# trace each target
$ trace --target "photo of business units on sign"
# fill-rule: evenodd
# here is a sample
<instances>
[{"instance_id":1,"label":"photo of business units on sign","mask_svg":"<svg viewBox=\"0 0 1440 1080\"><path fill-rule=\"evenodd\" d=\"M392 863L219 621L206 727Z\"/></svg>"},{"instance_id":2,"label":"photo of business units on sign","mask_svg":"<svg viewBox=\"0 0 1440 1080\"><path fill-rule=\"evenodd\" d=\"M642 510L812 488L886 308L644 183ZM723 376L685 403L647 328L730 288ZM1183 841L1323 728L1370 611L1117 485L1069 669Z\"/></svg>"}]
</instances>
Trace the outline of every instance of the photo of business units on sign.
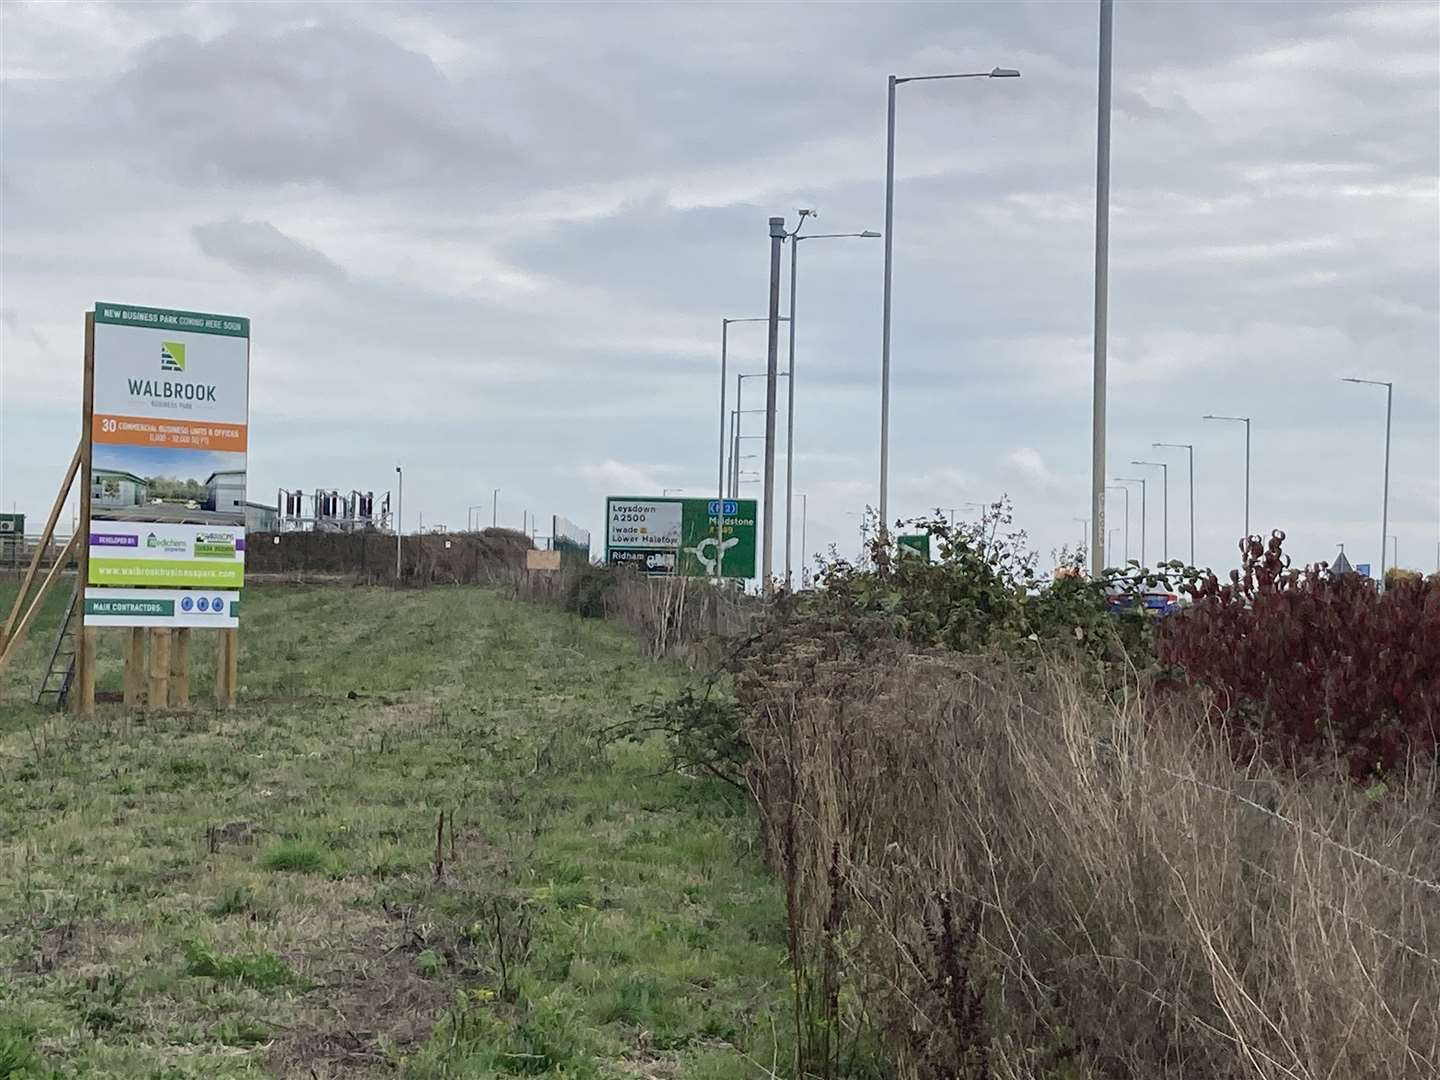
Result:
<instances>
[{"instance_id":1,"label":"photo of business units on sign","mask_svg":"<svg viewBox=\"0 0 1440 1080\"><path fill-rule=\"evenodd\" d=\"M182 450L116 444L95 446L91 485L91 514L95 520L183 522L196 524L243 525L246 482L246 456L243 452Z\"/></svg>"}]
</instances>

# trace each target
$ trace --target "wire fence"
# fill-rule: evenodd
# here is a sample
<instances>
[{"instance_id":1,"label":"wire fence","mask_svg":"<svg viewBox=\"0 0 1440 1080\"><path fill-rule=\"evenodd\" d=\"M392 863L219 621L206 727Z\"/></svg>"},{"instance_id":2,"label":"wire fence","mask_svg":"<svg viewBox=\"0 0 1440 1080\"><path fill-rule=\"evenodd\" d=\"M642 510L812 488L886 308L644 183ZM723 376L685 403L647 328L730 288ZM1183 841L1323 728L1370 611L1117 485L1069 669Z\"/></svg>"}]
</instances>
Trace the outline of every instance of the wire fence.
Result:
<instances>
[{"instance_id":1,"label":"wire fence","mask_svg":"<svg viewBox=\"0 0 1440 1080\"><path fill-rule=\"evenodd\" d=\"M485 583L502 579L525 567L526 553L534 547L531 540L519 531L493 528L470 532L435 534L396 535L377 531L252 533L246 536L246 578L268 575L295 576L343 576L367 582L444 583Z\"/></svg>"},{"instance_id":2,"label":"wire fence","mask_svg":"<svg viewBox=\"0 0 1440 1080\"><path fill-rule=\"evenodd\" d=\"M40 570L48 569L65 550L72 534L54 534L48 544L41 546L42 534L20 534L0 533L0 570L17 575L24 573L38 548L41 552Z\"/></svg>"}]
</instances>

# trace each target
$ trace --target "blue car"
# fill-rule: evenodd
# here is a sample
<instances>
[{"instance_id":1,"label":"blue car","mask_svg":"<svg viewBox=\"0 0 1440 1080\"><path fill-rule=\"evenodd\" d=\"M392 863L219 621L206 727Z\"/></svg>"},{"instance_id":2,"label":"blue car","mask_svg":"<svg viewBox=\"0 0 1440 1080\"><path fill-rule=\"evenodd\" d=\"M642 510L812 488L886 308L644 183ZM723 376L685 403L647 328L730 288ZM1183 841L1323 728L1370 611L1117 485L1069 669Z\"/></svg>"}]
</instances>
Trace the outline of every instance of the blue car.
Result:
<instances>
[{"instance_id":1,"label":"blue car","mask_svg":"<svg viewBox=\"0 0 1440 1080\"><path fill-rule=\"evenodd\" d=\"M1114 592L1106 597L1107 609L1114 614L1140 609L1148 616L1162 617L1179 612L1181 605L1180 597L1174 593L1155 591L1141 594Z\"/></svg>"}]
</instances>

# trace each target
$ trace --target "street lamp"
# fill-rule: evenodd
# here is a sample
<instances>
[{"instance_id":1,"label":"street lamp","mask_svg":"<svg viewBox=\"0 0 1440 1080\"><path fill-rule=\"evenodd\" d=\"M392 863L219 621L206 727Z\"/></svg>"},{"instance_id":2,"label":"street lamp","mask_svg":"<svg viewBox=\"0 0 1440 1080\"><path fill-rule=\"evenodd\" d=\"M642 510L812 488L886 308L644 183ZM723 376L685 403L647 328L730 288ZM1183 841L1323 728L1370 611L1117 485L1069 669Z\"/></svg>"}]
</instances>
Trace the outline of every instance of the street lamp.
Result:
<instances>
[{"instance_id":1,"label":"street lamp","mask_svg":"<svg viewBox=\"0 0 1440 1080\"><path fill-rule=\"evenodd\" d=\"M1097 88L1097 139L1095 207L1093 354L1092 365L1092 444L1090 490L1091 509L1094 520L1094 536L1091 555L1092 574L1098 577L1104 568L1104 528L1105 506L1103 488L1107 461L1106 454L1108 335L1108 300L1112 54L1113 28L1113 0L1100 0Z\"/></svg>"},{"instance_id":2,"label":"street lamp","mask_svg":"<svg viewBox=\"0 0 1440 1080\"><path fill-rule=\"evenodd\" d=\"M1250 534L1250 465L1251 417L1225 416L1207 414L1201 419L1215 421L1242 422L1245 426L1245 534L1247 541Z\"/></svg>"},{"instance_id":3,"label":"street lamp","mask_svg":"<svg viewBox=\"0 0 1440 1080\"><path fill-rule=\"evenodd\" d=\"M1141 569L1149 567L1146 556L1146 478L1129 478L1115 477L1114 480L1118 483L1140 483L1142 492L1141 519ZM1128 520L1128 505L1127 507L1127 522Z\"/></svg>"},{"instance_id":4,"label":"street lamp","mask_svg":"<svg viewBox=\"0 0 1440 1080\"><path fill-rule=\"evenodd\" d=\"M403 487L403 473L401 465L397 464L395 468L397 475L397 500L396 523L396 571L397 585L401 577L402 535Z\"/></svg>"},{"instance_id":5,"label":"street lamp","mask_svg":"<svg viewBox=\"0 0 1440 1080\"><path fill-rule=\"evenodd\" d=\"M1090 519L1082 517L1075 517L1071 519L1075 522L1082 524L1082 541L1079 549L1083 550L1089 541L1089 529Z\"/></svg>"},{"instance_id":6,"label":"street lamp","mask_svg":"<svg viewBox=\"0 0 1440 1080\"><path fill-rule=\"evenodd\" d=\"M720 560L723 553L723 530L724 520L726 436L725 432L728 349L728 326L735 323L769 322L768 317L748 317L744 318L722 318L722 345L720 379L720 410L719 454L717 484L717 496L720 502L717 526L717 560L716 577L720 577Z\"/></svg>"},{"instance_id":7,"label":"street lamp","mask_svg":"<svg viewBox=\"0 0 1440 1080\"><path fill-rule=\"evenodd\" d=\"M1380 564L1380 589L1384 590L1385 573L1386 539L1388 532L1388 498L1392 408L1393 398L1393 382L1347 377L1341 381L1359 384L1385 387L1387 396L1386 419L1386 436L1382 499L1382 540Z\"/></svg>"},{"instance_id":8,"label":"street lamp","mask_svg":"<svg viewBox=\"0 0 1440 1080\"><path fill-rule=\"evenodd\" d=\"M881 234L871 230L855 233L815 234L802 236L800 232L807 217L816 217L819 213L813 209L800 209L797 227L788 235L792 242L790 255L789 338L787 367L791 378L787 388L786 511L785 530L785 585L788 590L791 586L793 483L793 463L795 400L794 380L795 328L798 248L800 240L851 238L879 238Z\"/></svg>"},{"instance_id":9,"label":"street lamp","mask_svg":"<svg viewBox=\"0 0 1440 1080\"><path fill-rule=\"evenodd\" d=\"M763 372L759 373L737 373L736 378L737 388L736 401L737 407L735 411L736 416L735 431L734 437L737 442L741 438L740 431L740 417L747 413L766 413L767 409L760 409L744 410L743 405L743 381L748 378L768 378L768 373ZM778 372L777 378L789 378L789 372Z\"/></svg>"},{"instance_id":10,"label":"street lamp","mask_svg":"<svg viewBox=\"0 0 1440 1080\"><path fill-rule=\"evenodd\" d=\"M1107 485L1105 490L1121 492L1125 497L1125 507L1124 528L1123 532L1124 538L1124 559L1127 565L1129 561L1129 536L1128 532L1129 518L1129 504L1128 500L1129 492L1129 488L1121 486Z\"/></svg>"},{"instance_id":11,"label":"street lamp","mask_svg":"<svg viewBox=\"0 0 1440 1080\"><path fill-rule=\"evenodd\" d=\"M1160 442L1152 444L1152 448L1182 448L1188 450L1189 460L1189 479L1188 483L1189 501L1190 565L1195 566L1195 556L1194 541L1195 537L1194 522L1194 493L1193 444L1174 444Z\"/></svg>"},{"instance_id":12,"label":"street lamp","mask_svg":"<svg viewBox=\"0 0 1440 1080\"><path fill-rule=\"evenodd\" d=\"M498 527L498 495L501 490L497 488L492 490L492 527Z\"/></svg>"},{"instance_id":13,"label":"street lamp","mask_svg":"<svg viewBox=\"0 0 1440 1080\"><path fill-rule=\"evenodd\" d=\"M953 529L955 522L955 513L960 510L973 509L983 509L985 504L974 502L966 502L957 507L941 508L936 508L947 513L949 517L949 524Z\"/></svg>"},{"instance_id":14,"label":"street lamp","mask_svg":"<svg viewBox=\"0 0 1440 1080\"><path fill-rule=\"evenodd\" d=\"M1162 471L1162 562L1168 563L1168 463L1132 460L1130 464L1148 467L1160 467Z\"/></svg>"},{"instance_id":15,"label":"street lamp","mask_svg":"<svg viewBox=\"0 0 1440 1080\"><path fill-rule=\"evenodd\" d=\"M730 493L730 498L736 498L738 494L733 478L736 471L735 457L738 453L740 442L749 439L764 440L764 435L752 436L742 435L739 430L740 419L743 414L762 414L767 410L761 409L740 410L736 409L730 411L731 423L731 459L730 466L727 472L731 478Z\"/></svg>"},{"instance_id":16,"label":"street lamp","mask_svg":"<svg viewBox=\"0 0 1440 1080\"><path fill-rule=\"evenodd\" d=\"M896 86L910 82L976 78L1019 78L1020 71L997 67L988 72L960 73L924 76L900 77L891 74L888 79L886 189L886 202L884 232L884 265L880 455L879 526L882 537L887 529L888 487L888 454L893 240L895 129Z\"/></svg>"}]
</instances>

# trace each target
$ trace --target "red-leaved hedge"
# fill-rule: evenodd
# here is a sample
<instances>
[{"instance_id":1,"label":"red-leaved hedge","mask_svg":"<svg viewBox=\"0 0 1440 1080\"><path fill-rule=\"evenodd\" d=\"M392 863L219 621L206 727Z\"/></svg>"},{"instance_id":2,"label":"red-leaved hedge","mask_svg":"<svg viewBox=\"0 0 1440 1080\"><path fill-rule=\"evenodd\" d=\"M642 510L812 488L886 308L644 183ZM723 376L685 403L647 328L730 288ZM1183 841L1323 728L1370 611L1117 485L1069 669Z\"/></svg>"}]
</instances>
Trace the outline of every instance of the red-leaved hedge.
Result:
<instances>
[{"instance_id":1,"label":"red-leaved hedge","mask_svg":"<svg viewBox=\"0 0 1440 1080\"><path fill-rule=\"evenodd\" d=\"M1369 580L1356 575L1332 576L1324 564L1293 571L1282 549L1284 533L1276 531L1266 545L1257 535L1241 542L1243 564L1225 585L1210 573L1186 586L1194 602L1184 612L1162 622L1157 635L1160 660L1183 668L1192 679L1216 691L1220 715L1238 755L1258 754L1297 765L1331 755L1345 759L1357 780L1402 769L1410 755L1435 755L1440 748L1440 579L1397 581L1382 595Z\"/></svg>"}]
</instances>

